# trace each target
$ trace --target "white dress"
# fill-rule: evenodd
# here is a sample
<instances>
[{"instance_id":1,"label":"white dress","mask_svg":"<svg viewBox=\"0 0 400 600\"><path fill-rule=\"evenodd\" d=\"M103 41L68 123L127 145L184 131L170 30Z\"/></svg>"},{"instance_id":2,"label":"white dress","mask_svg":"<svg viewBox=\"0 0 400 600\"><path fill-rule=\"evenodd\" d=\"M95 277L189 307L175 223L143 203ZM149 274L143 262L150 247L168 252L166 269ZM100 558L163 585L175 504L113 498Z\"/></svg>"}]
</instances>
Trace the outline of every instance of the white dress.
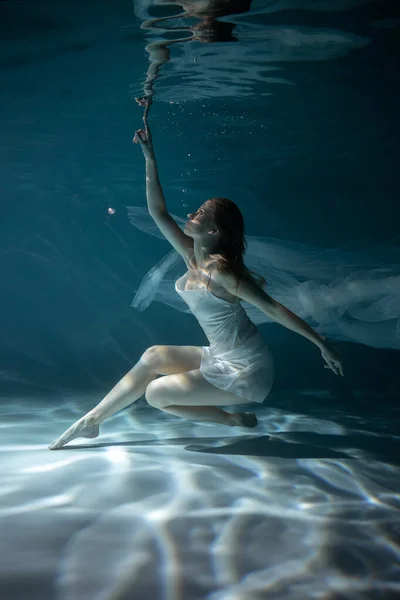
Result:
<instances>
[{"instance_id":1,"label":"white dress","mask_svg":"<svg viewBox=\"0 0 400 600\"><path fill-rule=\"evenodd\" d=\"M272 356L255 325L249 318L241 304L239 299L231 302L213 295L207 287L201 284L193 289L185 290L188 272L175 282L175 290L186 303L198 321L211 345L202 347L202 357L200 370L207 381L219 388L236 394L248 401L262 402L270 392L274 377L274 369Z\"/></svg>"}]
</instances>

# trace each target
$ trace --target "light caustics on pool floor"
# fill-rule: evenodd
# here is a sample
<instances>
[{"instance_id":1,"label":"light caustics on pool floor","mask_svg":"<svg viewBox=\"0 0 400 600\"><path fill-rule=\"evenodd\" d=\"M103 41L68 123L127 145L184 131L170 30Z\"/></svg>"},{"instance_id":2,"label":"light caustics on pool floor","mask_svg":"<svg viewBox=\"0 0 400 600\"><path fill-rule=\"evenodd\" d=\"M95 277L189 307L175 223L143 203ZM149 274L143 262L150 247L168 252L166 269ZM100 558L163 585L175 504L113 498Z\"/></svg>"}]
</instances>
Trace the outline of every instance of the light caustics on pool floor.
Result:
<instances>
[{"instance_id":1,"label":"light caustics on pool floor","mask_svg":"<svg viewBox=\"0 0 400 600\"><path fill-rule=\"evenodd\" d=\"M0 587L1 597L11 600L26 598L91 600L144 598L178 600L209 598L213 600L343 598L393 598L400 592L399 573L400 560L399 539L400 511L398 451L400 440L389 431L396 431L395 421L379 421L364 411L358 415L338 411L332 399L323 398L311 408L308 396L297 395L298 411L294 413L282 399L274 405L257 407L260 427L250 434L214 425L191 423L163 414L139 402L133 410L120 413L104 424L98 440L75 440L66 449L50 453L46 446L83 412L81 398L68 398L57 407L35 400L8 400L1 403L0 471L2 475L0 521ZM87 408L95 402L85 398Z\"/></svg>"}]
</instances>

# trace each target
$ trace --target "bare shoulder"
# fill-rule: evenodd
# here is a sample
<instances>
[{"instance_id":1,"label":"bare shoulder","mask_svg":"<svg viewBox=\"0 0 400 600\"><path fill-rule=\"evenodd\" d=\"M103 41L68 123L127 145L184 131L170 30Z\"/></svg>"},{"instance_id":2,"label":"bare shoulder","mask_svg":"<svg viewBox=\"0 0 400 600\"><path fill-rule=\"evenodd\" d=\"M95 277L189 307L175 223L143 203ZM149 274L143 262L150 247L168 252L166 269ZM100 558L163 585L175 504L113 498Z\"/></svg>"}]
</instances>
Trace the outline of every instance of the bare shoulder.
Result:
<instances>
[{"instance_id":1,"label":"bare shoulder","mask_svg":"<svg viewBox=\"0 0 400 600\"><path fill-rule=\"evenodd\" d=\"M250 277L239 278L231 273L216 272L216 283L222 287L228 292L236 296L242 300L255 306L264 312L270 311L276 304L272 297L268 295L256 281Z\"/></svg>"},{"instance_id":2,"label":"bare shoulder","mask_svg":"<svg viewBox=\"0 0 400 600\"><path fill-rule=\"evenodd\" d=\"M219 271L217 267L216 269L213 269L213 273L212 278L216 285L217 285L224 289L229 293L233 295L237 296L238 288L240 283L237 277L233 274Z\"/></svg>"}]
</instances>

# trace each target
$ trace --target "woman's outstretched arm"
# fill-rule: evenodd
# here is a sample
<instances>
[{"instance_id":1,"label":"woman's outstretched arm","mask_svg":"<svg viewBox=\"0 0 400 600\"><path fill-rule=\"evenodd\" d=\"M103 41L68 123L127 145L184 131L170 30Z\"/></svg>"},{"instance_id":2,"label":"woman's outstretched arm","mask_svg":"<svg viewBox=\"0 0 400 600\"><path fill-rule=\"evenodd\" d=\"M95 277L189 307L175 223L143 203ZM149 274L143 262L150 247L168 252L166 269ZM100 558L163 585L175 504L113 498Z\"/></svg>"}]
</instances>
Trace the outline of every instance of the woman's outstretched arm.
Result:
<instances>
[{"instance_id":1,"label":"woman's outstretched arm","mask_svg":"<svg viewBox=\"0 0 400 600\"><path fill-rule=\"evenodd\" d=\"M145 110L143 119L145 128L136 131L133 141L141 146L146 162L146 192L147 206L150 214L160 231L187 263L193 253L193 239L185 235L176 222L168 212L163 192L159 178L158 170L153 145L152 137L148 121L148 114L151 103L151 98L142 98L137 100L140 105L145 107Z\"/></svg>"},{"instance_id":2,"label":"woman's outstretched arm","mask_svg":"<svg viewBox=\"0 0 400 600\"><path fill-rule=\"evenodd\" d=\"M251 280L243 280L239 282L233 275L221 273L216 273L216 279L217 283L222 286L229 292L259 309L272 320L297 333L303 336L312 342L320 349L322 357L326 363L325 367L332 370L335 374L339 374L343 376L343 367L341 358L339 352L328 343L326 339L317 332L302 319L270 296L255 282Z\"/></svg>"}]
</instances>

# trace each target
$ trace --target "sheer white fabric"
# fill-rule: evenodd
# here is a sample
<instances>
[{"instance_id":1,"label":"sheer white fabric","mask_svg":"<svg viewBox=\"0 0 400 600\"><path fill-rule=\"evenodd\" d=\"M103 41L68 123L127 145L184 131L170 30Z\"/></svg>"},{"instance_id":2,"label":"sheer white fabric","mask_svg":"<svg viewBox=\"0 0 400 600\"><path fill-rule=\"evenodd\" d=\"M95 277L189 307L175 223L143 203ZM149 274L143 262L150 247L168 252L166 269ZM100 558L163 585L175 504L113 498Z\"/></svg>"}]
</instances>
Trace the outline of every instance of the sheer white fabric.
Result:
<instances>
[{"instance_id":1,"label":"sheer white fabric","mask_svg":"<svg viewBox=\"0 0 400 600\"><path fill-rule=\"evenodd\" d=\"M275 299L304 319L323 335L333 339L357 342L379 348L400 348L400 246L397 240L390 244L355 250L350 248L332 249L318 248L273 238L248 235L245 262L250 269L263 276L267 281L266 291ZM144 277L133 299L132 306L139 310L144 310L154 301L159 301L185 313L190 310L175 291L175 281L185 272L186 267L181 257L173 250L164 256ZM145 207L128 207L128 217L132 225L149 234L164 239ZM268 317L254 307L242 302L243 306L254 324L268 323ZM182 229L186 219L172 215Z\"/></svg>"}]
</instances>

